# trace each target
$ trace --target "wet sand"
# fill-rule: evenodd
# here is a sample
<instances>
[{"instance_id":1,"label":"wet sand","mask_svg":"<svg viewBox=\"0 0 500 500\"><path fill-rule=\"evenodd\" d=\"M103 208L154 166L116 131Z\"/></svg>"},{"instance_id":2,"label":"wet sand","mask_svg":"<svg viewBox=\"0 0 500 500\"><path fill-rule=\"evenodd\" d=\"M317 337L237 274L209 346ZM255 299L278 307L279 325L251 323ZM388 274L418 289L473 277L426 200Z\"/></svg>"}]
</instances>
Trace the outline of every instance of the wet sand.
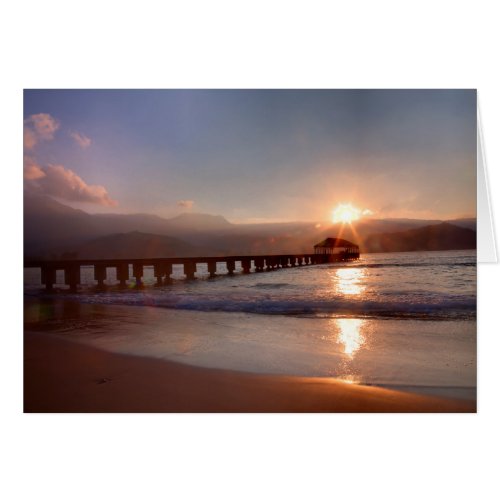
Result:
<instances>
[{"instance_id":1,"label":"wet sand","mask_svg":"<svg viewBox=\"0 0 500 500\"><path fill-rule=\"evenodd\" d=\"M269 412L476 412L476 402L425 396L380 388L349 384L329 378L269 376L195 367L157 359L112 353L44 332L24 332L24 412L30 412Z\"/></svg>"}]
</instances>

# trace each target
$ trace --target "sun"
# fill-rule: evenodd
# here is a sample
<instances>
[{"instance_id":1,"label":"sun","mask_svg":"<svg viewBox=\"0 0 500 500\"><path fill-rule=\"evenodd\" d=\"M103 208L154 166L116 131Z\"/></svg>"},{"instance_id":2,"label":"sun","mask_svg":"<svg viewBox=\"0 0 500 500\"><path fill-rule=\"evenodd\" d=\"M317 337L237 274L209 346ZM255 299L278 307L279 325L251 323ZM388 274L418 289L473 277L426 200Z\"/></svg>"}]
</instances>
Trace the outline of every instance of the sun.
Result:
<instances>
[{"instance_id":1,"label":"sun","mask_svg":"<svg viewBox=\"0 0 500 500\"><path fill-rule=\"evenodd\" d=\"M361 211L350 204L339 204L333 211L332 215L332 219L335 224L339 222L344 223L349 223L359 219Z\"/></svg>"}]
</instances>

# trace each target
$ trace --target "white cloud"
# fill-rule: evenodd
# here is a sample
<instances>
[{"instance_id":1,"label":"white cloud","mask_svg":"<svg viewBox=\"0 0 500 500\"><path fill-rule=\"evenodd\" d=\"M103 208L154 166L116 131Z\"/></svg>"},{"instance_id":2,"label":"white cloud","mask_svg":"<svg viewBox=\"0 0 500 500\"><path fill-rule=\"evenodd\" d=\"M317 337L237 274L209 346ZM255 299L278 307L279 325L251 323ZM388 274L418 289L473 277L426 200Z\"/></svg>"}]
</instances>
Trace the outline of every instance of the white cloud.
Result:
<instances>
[{"instance_id":1,"label":"white cloud","mask_svg":"<svg viewBox=\"0 0 500 500\"><path fill-rule=\"evenodd\" d=\"M58 129L60 125L58 121L49 114L45 113L38 113L30 116L24 120L24 148L30 150L34 148L36 144L42 141L49 141L53 139L55 133Z\"/></svg>"},{"instance_id":2,"label":"white cloud","mask_svg":"<svg viewBox=\"0 0 500 500\"><path fill-rule=\"evenodd\" d=\"M43 169L39 166L33 158L25 155L24 160L24 179L29 180L35 180L41 178L45 176Z\"/></svg>"},{"instance_id":3,"label":"white cloud","mask_svg":"<svg viewBox=\"0 0 500 500\"><path fill-rule=\"evenodd\" d=\"M38 141L36 135L33 130L25 126L24 129L23 142L23 146L25 150L32 150Z\"/></svg>"},{"instance_id":4,"label":"white cloud","mask_svg":"<svg viewBox=\"0 0 500 500\"><path fill-rule=\"evenodd\" d=\"M83 149L88 148L91 144L91 139L84 134L76 131L74 131L69 134L78 145Z\"/></svg>"},{"instance_id":5,"label":"white cloud","mask_svg":"<svg viewBox=\"0 0 500 500\"><path fill-rule=\"evenodd\" d=\"M91 203L107 206L114 206L118 203L110 197L104 186L87 184L84 180L73 171L61 165L51 165L44 167L40 166L34 157L27 154L24 158L24 177L26 189L69 201ZM45 113L31 115L24 120L24 150L32 150L39 142L52 140L60 125L58 121L49 114ZM84 149L91 144L91 139L79 132L71 132L70 136Z\"/></svg>"},{"instance_id":6,"label":"white cloud","mask_svg":"<svg viewBox=\"0 0 500 500\"><path fill-rule=\"evenodd\" d=\"M183 208L191 209L194 205L196 203L192 200L179 200L177 203L177 205Z\"/></svg>"},{"instance_id":7,"label":"white cloud","mask_svg":"<svg viewBox=\"0 0 500 500\"><path fill-rule=\"evenodd\" d=\"M69 201L91 203L107 206L113 206L118 205L116 201L111 199L106 189L100 185L89 185L73 171L61 165L50 165L46 167L41 167L34 162L28 161L27 165L25 162L25 178L29 187L38 191L44 194Z\"/></svg>"}]
</instances>

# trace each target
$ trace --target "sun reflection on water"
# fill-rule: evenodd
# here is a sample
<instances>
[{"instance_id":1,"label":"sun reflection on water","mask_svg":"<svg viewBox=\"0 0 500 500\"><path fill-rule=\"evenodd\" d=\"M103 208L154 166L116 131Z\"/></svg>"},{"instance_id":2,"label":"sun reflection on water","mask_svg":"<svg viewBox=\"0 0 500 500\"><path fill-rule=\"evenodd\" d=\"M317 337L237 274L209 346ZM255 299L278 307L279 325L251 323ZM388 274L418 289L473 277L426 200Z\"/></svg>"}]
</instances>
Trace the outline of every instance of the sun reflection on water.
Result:
<instances>
[{"instance_id":1,"label":"sun reflection on water","mask_svg":"<svg viewBox=\"0 0 500 500\"><path fill-rule=\"evenodd\" d=\"M365 342L365 338L362 333L361 330L365 320L350 318L334 319L338 330L338 335L337 339L339 343L343 344L344 349L344 353L348 355L352 358L358 350L362 347Z\"/></svg>"},{"instance_id":2,"label":"sun reflection on water","mask_svg":"<svg viewBox=\"0 0 500 500\"><path fill-rule=\"evenodd\" d=\"M365 273L363 269L351 267L346 267L342 268L338 268L332 278L335 289L340 293L346 295L361 295L365 289L365 285L363 285L363 280Z\"/></svg>"},{"instance_id":3,"label":"sun reflection on water","mask_svg":"<svg viewBox=\"0 0 500 500\"><path fill-rule=\"evenodd\" d=\"M347 384L355 384L362 383L363 377L359 367L355 362L355 358L361 349L365 350L370 348L366 330L367 329L366 320L355 318L331 318L329 324L331 333L329 337L330 341L335 344L336 360L332 366L332 373L337 381L341 381ZM337 358L339 346L343 355L340 360Z\"/></svg>"}]
</instances>

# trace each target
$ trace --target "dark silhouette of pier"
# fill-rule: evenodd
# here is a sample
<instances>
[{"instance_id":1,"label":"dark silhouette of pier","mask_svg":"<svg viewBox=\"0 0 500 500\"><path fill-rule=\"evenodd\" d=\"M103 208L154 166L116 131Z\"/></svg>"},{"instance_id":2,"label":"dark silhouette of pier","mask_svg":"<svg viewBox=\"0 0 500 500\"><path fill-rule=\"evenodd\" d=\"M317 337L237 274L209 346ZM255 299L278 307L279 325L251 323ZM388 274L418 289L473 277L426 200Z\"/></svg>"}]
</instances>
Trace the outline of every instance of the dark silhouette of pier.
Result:
<instances>
[{"instance_id":1,"label":"dark silhouette of pier","mask_svg":"<svg viewBox=\"0 0 500 500\"><path fill-rule=\"evenodd\" d=\"M241 263L242 273L261 272L334 262L354 260L359 258L359 251L355 248L348 249L336 254L323 254L319 253L309 254L279 255L258 255L211 257L186 257L135 259L93 259L71 260L27 260L23 263L25 268L39 268L41 272L41 284L45 285L46 291L52 291L56 282L56 271L64 271L64 283L69 286L70 290L76 292L81 282L81 266L94 266L94 279L97 283L97 288L106 289L107 269L112 268L116 269L116 276L120 287L127 288L127 282L133 277L135 281L135 285L139 287L143 286L144 266L153 267L157 286L167 285L172 282L173 265L182 265L186 279L194 279L198 264L206 264L210 277L216 276L216 268L218 263L225 263L227 271L226 275L234 275L237 261ZM130 274L130 265L133 271Z\"/></svg>"}]
</instances>

